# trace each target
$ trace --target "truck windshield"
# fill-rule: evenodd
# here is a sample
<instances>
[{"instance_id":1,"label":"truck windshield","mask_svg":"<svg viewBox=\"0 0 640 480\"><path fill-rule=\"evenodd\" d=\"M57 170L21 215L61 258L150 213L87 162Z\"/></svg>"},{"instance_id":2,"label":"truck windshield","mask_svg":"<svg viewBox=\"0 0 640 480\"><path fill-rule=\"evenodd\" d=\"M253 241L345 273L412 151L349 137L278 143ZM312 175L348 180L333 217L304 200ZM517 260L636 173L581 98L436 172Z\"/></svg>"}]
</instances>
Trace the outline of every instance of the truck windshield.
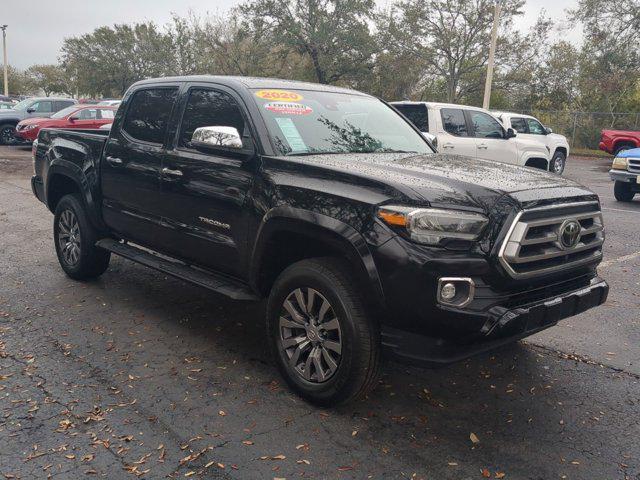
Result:
<instances>
[{"instance_id":1,"label":"truck windshield","mask_svg":"<svg viewBox=\"0 0 640 480\"><path fill-rule=\"evenodd\" d=\"M255 89L253 93L278 153L284 155L303 155L307 154L348 153L400 152L432 153L431 149L423 138L393 110L379 100L365 95L299 90Z\"/></svg>"},{"instance_id":2,"label":"truck windshield","mask_svg":"<svg viewBox=\"0 0 640 480\"><path fill-rule=\"evenodd\" d=\"M13 108L15 110L25 110L33 103L33 99L25 99L14 105Z\"/></svg>"}]
</instances>

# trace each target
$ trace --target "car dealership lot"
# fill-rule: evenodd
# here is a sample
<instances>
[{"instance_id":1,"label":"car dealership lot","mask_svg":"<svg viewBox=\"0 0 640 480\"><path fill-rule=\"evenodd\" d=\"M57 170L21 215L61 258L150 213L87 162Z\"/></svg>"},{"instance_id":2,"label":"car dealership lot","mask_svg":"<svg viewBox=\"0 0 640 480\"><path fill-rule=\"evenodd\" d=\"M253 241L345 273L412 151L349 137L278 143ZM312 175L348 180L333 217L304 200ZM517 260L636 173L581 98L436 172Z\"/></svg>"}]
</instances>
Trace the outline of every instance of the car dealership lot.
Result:
<instances>
[{"instance_id":1,"label":"car dealership lot","mask_svg":"<svg viewBox=\"0 0 640 480\"><path fill-rule=\"evenodd\" d=\"M367 400L332 411L309 406L287 390L266 356L261 305L238 304L116 257L101 279L83 284L67 279L58 266L51 237L51 214L32 196L29 184L31 172L30 151L23 147L0 147L0 475L18 478L76 478L92 474L109 478L128 478L144 472L144 478L183 477L193 472L192 478L418 478L491 478L572 479L638 478L640 474L640 381L640 301L638 272L640 268L640 198L628 205L614 201L607 160L569 158L565 175L585 184L601 196L607 232L604 262L599 272L612 286L607 304L568 320L513 347L435 371L387 364L381 383Z\"/></svg>"}]
</instances>

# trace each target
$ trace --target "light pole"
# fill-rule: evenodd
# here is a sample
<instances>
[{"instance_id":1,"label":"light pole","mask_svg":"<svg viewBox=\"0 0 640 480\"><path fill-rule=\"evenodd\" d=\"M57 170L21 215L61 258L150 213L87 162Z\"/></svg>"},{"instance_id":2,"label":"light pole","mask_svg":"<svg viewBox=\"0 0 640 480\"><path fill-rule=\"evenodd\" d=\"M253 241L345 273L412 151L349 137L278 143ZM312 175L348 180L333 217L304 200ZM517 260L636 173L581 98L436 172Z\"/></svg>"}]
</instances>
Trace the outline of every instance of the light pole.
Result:
<instances>
[{"instance_id":1,"label":"light pole","mask_svg":"<svg viewBox=\"0 0 640 480\"><path fill-rule=\"evenodd\" d=\"M495 6L493 25L491 35L491 40L488 61L483 103L483 108L488 109L490 105L490 101L495 57L495 53L501 6L501 0L497 0Z\"/></svg>"},{"instance_id":2,"label":"light pole","mask_svg":"<svg viewBox=\"0 0 640 480\"><path fill-rule=\"evenodd\" d=\"M4 68L4 96L8 96L9 93L8 88L8 67L7 60L6 37L6 29L9 25L1 25L0 29L2 29L3 41L3 46Z\"/></svg>"}]
</instances>

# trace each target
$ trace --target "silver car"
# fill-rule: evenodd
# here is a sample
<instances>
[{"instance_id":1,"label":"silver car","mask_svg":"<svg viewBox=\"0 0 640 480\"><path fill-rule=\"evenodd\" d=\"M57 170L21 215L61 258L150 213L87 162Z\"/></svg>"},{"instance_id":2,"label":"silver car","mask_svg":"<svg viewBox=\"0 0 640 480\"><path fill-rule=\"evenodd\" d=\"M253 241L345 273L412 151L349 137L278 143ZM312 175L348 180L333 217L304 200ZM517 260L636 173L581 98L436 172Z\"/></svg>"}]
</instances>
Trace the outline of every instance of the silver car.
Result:
<instances>
[{"instance_id":1,"label":"silver car","mask_svg":"<svg viewBox=\"0 0 640 480\"><path fill-rule=\"evenodd\" d=\"M48 117L60 110L78 102L76 100L68 98L42 97L33 97L24 100L14 105L13 108L0 110L0 145L6 145L16 143L15 132L15 127L19 121L29 118L38 117Z\"/></svg>"}]
</instances>

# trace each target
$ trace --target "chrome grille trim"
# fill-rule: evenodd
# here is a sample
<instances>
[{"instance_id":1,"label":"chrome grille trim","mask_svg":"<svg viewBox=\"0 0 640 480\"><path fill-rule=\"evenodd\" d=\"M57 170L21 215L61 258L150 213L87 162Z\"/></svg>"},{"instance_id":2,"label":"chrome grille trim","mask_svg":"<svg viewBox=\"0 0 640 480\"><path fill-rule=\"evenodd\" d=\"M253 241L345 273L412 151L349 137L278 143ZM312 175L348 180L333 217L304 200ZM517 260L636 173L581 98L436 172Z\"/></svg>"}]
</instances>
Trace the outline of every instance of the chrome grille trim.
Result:
<instances>
[{"instance_id":1,"label":"chrome grille trim","mask_svg":"<svg viewBox=\"0 0 640 480\"><path fill-rule=\"evenodd\" d=\"M640 173L640 158L628 158L628 171L635 173Z\"/></svg>"},{"instance_id":2,"label":"chrome grille trim","mask_svg":"<svg viewBox=\"0 0 640 480\"><path fill-rule=\"evenodd\" d=\"M512 278L523 279L574 268L578 266L596 262L602 258L602 246L604 242L604 227L602 215L597 201L559 204L548 207L537 207L519 211L509 229L498 254L499 262ZM560 226L568 219L576 220L580 224L581 228L577 243L572 247L564 247L560 240ZM577 209L584 210L574 214L558 215L557 209ZM540 215L549 212L548 218L544 216L528 220L522 216Z\"/></svg>"}]
</instances>

